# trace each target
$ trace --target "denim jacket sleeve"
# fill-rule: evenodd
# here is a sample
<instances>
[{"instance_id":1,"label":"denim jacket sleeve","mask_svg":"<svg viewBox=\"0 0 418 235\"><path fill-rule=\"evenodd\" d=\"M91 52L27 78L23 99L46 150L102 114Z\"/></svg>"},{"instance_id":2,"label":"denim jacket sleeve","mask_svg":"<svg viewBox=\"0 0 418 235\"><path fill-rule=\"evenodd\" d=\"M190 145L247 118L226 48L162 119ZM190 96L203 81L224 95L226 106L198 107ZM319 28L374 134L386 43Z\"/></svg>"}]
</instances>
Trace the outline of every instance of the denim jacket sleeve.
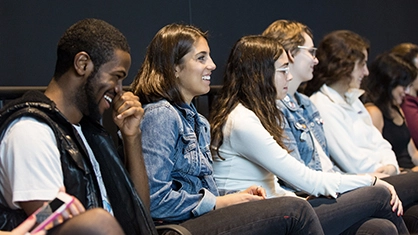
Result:
<instances>
[{"instance_id":1,"label":"denim jacket sleeve","mask_svg":"<svg viewBox=\"0 0 418 235\"><path fill-rule=\"evenodd\" d=\"M161 101L146 106L144 116L141 123L143 156L145 160L149 181L151 200L151 214L154 219L159 219L167 221L179 221L188 219L206 213L214 208L216 201L215 195L208 190L202 187L194 188L192 182L194 180L191 166L193 160L188 158L186 153L187 149L182 146L184 140L182 136L184 129L182 121L177 111L172 105L165 101Z\"/></svg>"}]
</instances>

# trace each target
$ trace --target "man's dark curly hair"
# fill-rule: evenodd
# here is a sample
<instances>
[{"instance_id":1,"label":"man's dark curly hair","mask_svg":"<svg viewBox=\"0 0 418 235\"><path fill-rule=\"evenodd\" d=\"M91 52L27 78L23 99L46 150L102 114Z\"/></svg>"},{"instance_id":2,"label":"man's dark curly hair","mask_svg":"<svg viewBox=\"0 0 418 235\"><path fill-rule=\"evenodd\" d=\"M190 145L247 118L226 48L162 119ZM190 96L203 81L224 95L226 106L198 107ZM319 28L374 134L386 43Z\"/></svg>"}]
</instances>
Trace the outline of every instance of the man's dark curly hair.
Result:
<instances>
[{"instance_id":1,"label":"man's dark curly hair","mask_svg":"<svg viewBox=\"0 0 418 235\"><path fill-rule=\"evenodd\" d=\"M115 50L119 49L123 51L130 52L130 49L126 38L119 30L105 21L97 19L84 19L79 21L66 30L64 34L58 42L57 51L57 58L54 75L54 79L58 79L73 66L74 58L76 54L82 51L88 53L94 65L94 69L93 74L95 74L102 65L112 59Z\"/></svg>"}]
</instances>

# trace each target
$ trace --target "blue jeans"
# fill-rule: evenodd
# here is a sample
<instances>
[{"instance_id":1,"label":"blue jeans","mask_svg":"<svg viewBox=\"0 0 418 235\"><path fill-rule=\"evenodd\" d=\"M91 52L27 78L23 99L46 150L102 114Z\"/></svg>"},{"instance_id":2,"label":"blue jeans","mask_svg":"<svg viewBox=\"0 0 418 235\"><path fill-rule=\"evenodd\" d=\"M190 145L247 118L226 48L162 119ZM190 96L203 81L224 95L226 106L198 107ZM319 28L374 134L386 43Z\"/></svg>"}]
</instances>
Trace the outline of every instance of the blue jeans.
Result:
<instances>
[{"instance_id":1,"label":"blue jeans","mask_svg":"<svg viewBox=\"0 0 418 235\"><path fill-rule=\"evenodd\" d=\"M211 211L205 214L182 223L180 225L188 229L193 235L200 234L240 234L238 235L252 234L324 234L319 221L312 207L304 200L292 197L281 197L252 202L244 203L223 208Z\"/></svg>"},{"instance_id":2,"label":"blue jeans","mask_svg":"<svg viewBox=\"0 0 418 235\"><path fill-rule=\"evenodd\" d=\"M335 199L323 197L308 200L317 214L323 228L325 234L355 234L360 226L363 230L369 230L368 234L378 234L375 226L371 225L370 227L362 226L363 223L374 218L387 220L394 224L386 223L390 226L386 230L390 229L390 227L394 225L398 231L399 234L409 234L401 216L400 218L392 211L390 203L391 195L388 189L381 187L363 187L340 195L340 196Z\"/></svg>"}]
</instances>

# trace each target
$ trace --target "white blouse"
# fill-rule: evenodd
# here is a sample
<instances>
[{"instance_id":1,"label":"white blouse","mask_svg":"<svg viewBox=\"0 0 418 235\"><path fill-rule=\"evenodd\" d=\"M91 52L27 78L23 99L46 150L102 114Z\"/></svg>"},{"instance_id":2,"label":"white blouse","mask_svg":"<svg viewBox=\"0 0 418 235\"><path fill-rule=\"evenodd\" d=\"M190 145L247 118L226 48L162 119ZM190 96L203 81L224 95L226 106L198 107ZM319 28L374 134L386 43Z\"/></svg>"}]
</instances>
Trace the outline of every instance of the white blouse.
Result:
<instances>
[{"instance_id":1,"label":"white blouse","mask_svg":"<svg viewBox=\"0 0 418 235\"><path fill-rule=\"evenodd\" d=\"M386 165L394 165L399 173L399 167L395 155L389 142L384 139L381 134L373 124L370 116L362 103L358 98L363 93L358 89L353 89L346 93L346 100L334 90L326 85L323 85L320 90L311 96L310 98L319 111L324 122L323 126L331 158L343 171L350 173L368 173L373 172L380 167Z\"/></svg>"},{"instance_id":2,"label":"white blouse","mask_svg":"<svg viewBox=\"0 0 418 235\"><path fill-rule=\"evenodd\" d=\"M268 197L273 197L289 195L294 195L293 192L283 189L277 181L276 176L292 185L296 188L302 190L311 195L322 195L336 197L338 193L342 193L349 190L364 186L370 186L373 178L369 175L345 175L338 173L316 171L309 168L294 158L278 144L263 126L255 114L250 110L239 104L229 115L226 123L223 129L224 140L219 149L220 154L225 160L219 159L215 154L213 163L214 169L214 175L219 189L228 191L243 190L252 185L257 185L265 188Z\"/></svg>"}]
</instances>

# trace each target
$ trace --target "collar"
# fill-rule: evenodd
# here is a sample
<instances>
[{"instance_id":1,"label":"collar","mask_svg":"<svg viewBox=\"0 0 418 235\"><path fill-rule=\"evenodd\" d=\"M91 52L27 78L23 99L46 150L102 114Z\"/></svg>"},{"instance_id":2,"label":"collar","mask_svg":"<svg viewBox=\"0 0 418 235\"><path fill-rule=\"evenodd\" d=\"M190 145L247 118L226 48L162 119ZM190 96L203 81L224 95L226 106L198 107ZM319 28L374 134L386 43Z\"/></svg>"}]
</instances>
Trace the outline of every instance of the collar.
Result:
<instances>
[{"instance_id":1,"label":"collar","mask_svg":"<svg viewBox=\"0 0 418 235\"><path fill-rule=\"evenodd\" d=\"M288 110L294 111L298 110L300 108L305 108L309 106L310 106L311 103L307 97L302 94L301 94L298 92L296 92L295 95L296 100L288 94L281 100L280 100L284 106L286 106Z\"/></svg>"},{"instance_id":2,"label":"collar","mask_svg":"<svg viewBox=\"0 0 418 235\"><path fill-rule=\"evenodd\" d=\"M174 106L187 118L193 118L197 115L197 111L193 104L191 103L190 105L185 103L180 103L182 104L175 104Z\"/></svg>"},{"instance_id":3,"label":"collar","mask_svg":"<svg viewBox=\"0 0 418 235\"><path fill-rule=\"evenodd\" d=\"M344 94L344 98L336 91L330 87L325 84L319 90L325 95L332 101L336 103L343 104L347 104L352 105L355 101L359 99L359 98L364 92L364 90L355 88L351 88Z\"/></svg>"},{"instance_id":4,"label":"collar","mask_svg":"<svg viewBox=\"0 0 418 235\"><path fill-rule=\"evenodd\" d=\"M350 88L345 94L345 99L350 105L354 103L355 101L359 99L359 98L364 92L364 90L355 88Z\"/></svg>"}]
</instances>

